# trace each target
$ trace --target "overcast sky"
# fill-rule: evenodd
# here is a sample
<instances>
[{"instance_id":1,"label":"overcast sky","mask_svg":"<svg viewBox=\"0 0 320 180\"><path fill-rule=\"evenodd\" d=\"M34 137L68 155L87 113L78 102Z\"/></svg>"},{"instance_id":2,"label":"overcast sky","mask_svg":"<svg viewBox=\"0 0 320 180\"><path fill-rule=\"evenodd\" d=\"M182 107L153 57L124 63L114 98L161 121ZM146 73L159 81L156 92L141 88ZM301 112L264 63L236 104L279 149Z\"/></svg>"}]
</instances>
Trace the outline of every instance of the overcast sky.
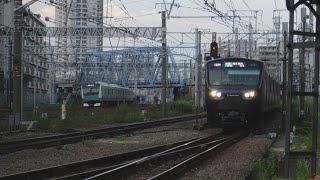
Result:
<instances>
[{"instance_id":1,"label":"overcast sky","mask_svg":"<svg viewBox=\"0 0 320 180\"><path fill-rule=\"evenodd\" d=\"M176 5L172 9L171 16L217 16L218 13L225 16L231 16L232 14L231 10L242 10L236 12L236 15L240 16L240 18L235 18L235 27L238 27L240 32L248 32L248 26L250 22L255 27L255 19L247 17L256 15L251 12L243 10L258 10L258 25L257 29L260 31L271 31L273 28L273 14L281 16L281 22L288 21L288 11L286 11L285 0L216 0L175 0ZM164 6L159 3L165 2L170 4L173 0L115 0L109 1L109 9L107 6L107 0L104 0L104 17L113 17L111 18L105 18L104 22L112 26L127 26L131 27L135 26L156 27L161 27L161 16L160 11L164 10ZM195 27L203 31L204 30L221 33L232 32L232 18L229 19L217 17L212 19L208 17L206 18L184 18L180 19L174 18L170 18L167 23L168 32L194 32ZM29 7L36 14L41 14L42 19L47 16L53 19L55 18L54 13L55 9L54 6L48 5L50 0L41 0ZM182 40L178 36L168 35L168 42L177 43ZM207 7L205 4L206 2L218 11L212 12L208 12ZM47 26L53 27L54 23L47 23ZM31 0L23 0L24 3ZM171 5L167 5L168 10ZM109 14L107 16L107 8L108 10ZM205 38L209 40L211 37ZM194 36L192 34L191 40Z\"/></svg>"},{"instance_id":2,"label":"overcast sky","mask_svg":"<svg viewBox=\"0 0 320 180\"><path fill-rule=\"evenodd\" d=\"M132 26L161 26L161 15L157 12L164 10L164 6L156 3L164 3L160 0L111 0L112 8L110 7L110 0L109 3L109 16L111 16L111 9L112 9L112 15L113 19L111 20L113 25ZM272 28L272 23L273 11L277 9L285 9L285 0L215 0L217 1L207 0L209 4L215 3L215 8L224 15L232 15L229 9L244 10L259 10L258 17L258 28L261 30L267 30ZM179 19L171 18L167 24L169 31L190 31L195 28L206 29L211 29L212 31L223 32L230 31L230 29L218 23L213 21L209 18L189 18ZM175 2L180 6L172 8L171 16L214 16L215 14L208 12L201 7L205 7L205 0L176 0ZM54 19L54 7L45 4L49 0L41 0L30 7L33 12L37 14L41 14L42 17L48 16ZM254 18L249 19L244 17L240 20L242 24L250 22L254 23ZM237 12L237 15L242 16L253 16L253 13L240 11L242 12ZM280 15L284 18L282 20L287 19L288 13L283 11ZM104 0L104 12L106 17L107 7L107 0ZM221 18L215 18L215 21L221 22ZM166 0L165 3L171 3L172 1ZM105 21L109 21L111 24L110 19L105 18ZM231 21L228 21L228 25L232 25ZM23 0L24 3L31 0ZM166 8L170 8L168 4ZM239 22L239 18L235 20ZM134 18L129 18L129 15ZM53 24L47 24L51 26Z\"/></svg>"}]
</instances>

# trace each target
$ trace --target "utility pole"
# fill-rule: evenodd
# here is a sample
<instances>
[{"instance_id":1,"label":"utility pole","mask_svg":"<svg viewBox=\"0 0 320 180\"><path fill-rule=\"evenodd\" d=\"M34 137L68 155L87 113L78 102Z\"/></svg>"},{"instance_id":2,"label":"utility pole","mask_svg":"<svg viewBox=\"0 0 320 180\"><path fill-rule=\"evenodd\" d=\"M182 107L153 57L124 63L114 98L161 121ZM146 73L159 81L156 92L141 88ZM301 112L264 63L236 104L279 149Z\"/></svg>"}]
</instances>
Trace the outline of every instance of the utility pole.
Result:
<instances>
[{"instance_id":1,"label":"utility pole","mask_svg":"<svg viewBox=\"0 0 320 180\"><path fill-rule=\"evenodd\" d=\"M162 94L161 98L162 108L162 112L165 117L166 113L166 97L167 79L167 52L166 35L166 11L162 11L162 26L164 29L162 32L162 77Z\"/></svg>"},{"instance_id":2,"label":"utility pole","mask_svg":"<svg viewBox=\"0 0 320 180\"><path fill-rule=\"evenodd\" d=\"M196 29L195 32L196 47L195 52L195 104L198 108L200 106L201 92L201 57L201 31L198 31L198 29Z\"/></svg>"},{"instance_id":3,"label":"utility pole","mask_svg":"<svg viewBox=\"0 0 320 180\"><path fill-rule=\"evenodd\" d=\"M245 49L244 47L245 51L244 53L246 58L248 58L247 44L247 40L245 40Z\"/></svg>"},{"instance_id":4,"label":"utility pole","mask_svg":"<svg viewBox=\"0 0 320 180\"><path fill-rule=\"evenodd\" d=\"M190 69L189 74L190 77L189 82L189 94L190 100L193 100L192 85L191 86L192 82L192 77L193 79L192 70L192 61L190 58L190 67L189 71Z\"/></svg>"},{"instance_id":5,"label":"utility pole","mask_svg":"<svg viewBox=\"0 0 320 180\"><path fill-rule=\"evenodd\" d=\"M311 176L315 176L316 175L317 161L317 155L316 155L318 143L318 104L319 84L319 58L320 56L319 51L320 51L319 47L315 49L315 53L314 72L314 85L313 92L318 96L313 96L313 114L312 133L312 151L315 155L311 157ZM319 42L320 40L320 19L316 17L316 41ZM319 16L320 12L320 5L318 4L317 4L316 8L316 12Z\"/></svg>"},{"instance_id":6,"label":"utility pole","mask_svg":"<svg viewBox=\"0 0 320 180\"><path fill-rule=\"evenodd\" d=\"M281 122L282 127L283 129L286 121L286 98L287 92L286 94L286 89L287 83L286 85L287 79L287 47L287 31L284 31L283 34L283 44L284 48L283 55L283 76L282 93L282 109L283 113L282 118L282 124Z\"/></svg>"},{"instance_id":7,"label":"utility pole","mask_svg":"<svg viewBox=\"0 0 320 180\"><path fill-rule=\"evenodd\" d=\"M239 54L240 46L239 48L238 37L238 28L235 28L235 38L234 42L235 44L235 48L234 57L235 57Z\"/></svg>"},{"instance_id":8,"label":"utility pole","mask_svg":"<svg viewBox=\"0 0 320 180\"><path fill-rule=\"evenodd\" d=\"M13 61L13 108L13 114L15 119L14 122L15 122L19 121L23 119L23 88L23 75L22 54L22 36L23 12L21 12L25 9L19 9L21 10L16 10L14 13L14 22L15 30L14 34ZM22 0L14 0L14 8L18 8L22 6ZM13 125L16 126L16 124Z\"/></svg>"},{"instance_id":9,"label":"utility pole","mask_svg":"<svg viewBox=\"0 0 320 180\"><path fill-rule=\"evenodd\" d=\"M13 56L13 46L12 48L13 41L12 43L12 39L10 36L9 41L10 45L9 56L9 63L8 67L9 75L9 81L8 85L9 89L9 99L8 103L9 103L10 114L12 114L12 108L13 94L12 79L12 66L13 60L12 62Z\"/></svg>"},{"instance_id":10,"label":"utility pole","mask_svg":"<svg viewBox=\"0 0 320 180\"><path fill-rule=\"evenodd\" d=\"M250 22L249 29L249 55L248 55L251 59L252 57L252 32L253 28Z\"/></svg>"},{"instance_id":11,"label":"utility pole","mask_svg":"<svg viewBox=\"0 0 320 180\"><path fill-rule=\"evenodd\" d=\"M300 50L299 63L300 71L299 76L300 74L299 83L300 86L299 91L301 92L305 92L305 48L301 48ZM304 100L305 100L304 96L299 96L299 119L301 122L304 118L305 111L305 107ZM306 9L304 8L301 9L302 27L302 32L305 32L306 30ZM305 40L306 40L305 35L302 35L302 41L304 44Z\"/></svg>"},{"instance_id":12,"label":"utility pole","mask_svg":"<svg viewBox=\"0 0 320 180\"><path fill-rule=\"evenodd\" d=\"M273 21L274 21L273 23L275 31L276 37L275 41L276 43L276 52L277 50L276 59L276 64L278 68L276 70L276 74L279 80L280 78L280 67L279 52L279 44L280 40L279 42L280 26L280 16L274 16L275 11L274 10L273 17Z\"/></svg>"},{"instance_id":13,"label":"utility pole","mask_svg":"<svg viewBox=\"0 0 320 180\"><path fill-rule=\"evenodd\" d=\"M290 146L290 142L291 122L291 111L292 103L291 105L292 99L292 79L293 59L293 48L289 48L288 51L288 81L286 89L287 93L286 113L286 117L285 136L285 177L289 179L289 164ZM293 40L294 20L294 11L290 11L289 16L289 44L293 44L294 40ZM293 7L294 3L294 0L290 0L290 7Z\"/></svg>"},{"instance_id":14,"label":"utility pole","mask_svg":"<svg viewBox=\"0 0 320 180\"><path fill-rule=\"evenodd\" d=\"M229 51L231 51L230 44L230 40L228 40L228 53L227 54L229 58L231 56L231 52Z\"/></svg>"}]
</instances>

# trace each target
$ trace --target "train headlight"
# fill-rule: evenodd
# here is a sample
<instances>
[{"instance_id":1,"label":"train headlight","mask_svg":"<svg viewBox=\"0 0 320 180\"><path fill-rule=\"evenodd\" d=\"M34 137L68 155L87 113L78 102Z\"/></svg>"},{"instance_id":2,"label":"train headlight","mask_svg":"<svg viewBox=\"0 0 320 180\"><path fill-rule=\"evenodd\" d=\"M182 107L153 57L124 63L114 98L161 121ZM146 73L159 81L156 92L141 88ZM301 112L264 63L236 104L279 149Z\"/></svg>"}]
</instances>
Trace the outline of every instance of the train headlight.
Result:
<instances>
[{"instance_id":1,"label":"train headlight","mask_svg":"<svg viewBox=\"0 0 320 180\"><path fill-rule=\"evenodd\" d=\"M245 92L244 95L245 98L248 99L254 98L256 96L256 92L254 91L247 91L249 92Z\"/></svg>"},{"instance_id":2,"label":"train headlight","mask_svg":"<svg viewBox=\"0 0 320 180\"><path fill-rule=\"evenodd\" d=\"M222 93L216 90L212 90L210 93L210 95L214 98L220 98L222 95Z\"/></svg>"}]
</instances>

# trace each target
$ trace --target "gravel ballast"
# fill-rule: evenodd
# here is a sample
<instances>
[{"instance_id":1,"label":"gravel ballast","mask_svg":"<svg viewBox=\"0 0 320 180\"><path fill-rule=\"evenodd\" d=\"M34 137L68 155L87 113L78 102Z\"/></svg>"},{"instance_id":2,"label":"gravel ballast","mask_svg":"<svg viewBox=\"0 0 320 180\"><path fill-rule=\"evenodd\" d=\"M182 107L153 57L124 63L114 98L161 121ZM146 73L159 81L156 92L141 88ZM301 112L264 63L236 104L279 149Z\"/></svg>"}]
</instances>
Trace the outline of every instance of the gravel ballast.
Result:
<instances>
[{"instance_id":1,"label":"gravel ballast","mask_svg":"<svg viewBox=\"0 0 320 180\"><path fill-rule=\"evenodd\" d=\"M36 150L25 150L6 155L0 155L0 176L16 173L64 164L72 162L90 159L104 156L108 156L159 145L171 143L193 138L211 135L217 133L219 129L206 129L202 131L193 130L194 121L178 123L171 126L164 126L136 132L130 136L120 136L112 138L93 140L89 139L79 143ZM256 161L261 157L265 150L266 146L270 145L271 140L263 138L248 137L243 141L239 142L224 152L217 156L200 164L188 173L180 177L183 179L243 179L251 171L254 166Z\"/></svg>"},{"instance_id":2,"label":"gravel ballast","mask_svg":"<svg viewBox=\"0 0 320 180\"><path fill-rule=\"evenodd\" d=\"M262 157L265 152L266 148L271 145L271 140L263 137L248 137L243 140L232 146L225 151L221 153L216 156L214 156L202 163L197 164L192 170L180 177L180 179L185 180L213 179L222 180L226 179L231 180L239 180L244 179L248 176L255 166L258 160Z\"/></svg>"}]
</instances>

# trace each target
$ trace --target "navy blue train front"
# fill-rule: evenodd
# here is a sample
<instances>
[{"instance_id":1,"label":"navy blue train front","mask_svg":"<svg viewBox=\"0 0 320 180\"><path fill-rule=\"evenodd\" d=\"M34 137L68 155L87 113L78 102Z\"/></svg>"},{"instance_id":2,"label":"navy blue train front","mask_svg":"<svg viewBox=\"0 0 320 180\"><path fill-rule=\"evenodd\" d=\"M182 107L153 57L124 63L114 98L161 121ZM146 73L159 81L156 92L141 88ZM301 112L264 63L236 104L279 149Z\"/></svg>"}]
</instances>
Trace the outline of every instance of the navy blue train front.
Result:
<instances>
[{"instance_id":1,"label":"navy blue train front","mask_svg":"<svg viewBox=\"0 0 320 180\"><path fill-rule=\"evenodd\" d=\"M264 62L245 58L222 58L206 62L206 99L207 117L209 126L214 127L230 128L239 127L256 128L262 126L265 120L263 117L263 113L273 109L279 105L280 97L280 84L275 79L265 66Z\"/></svg>"}]
</instances>

